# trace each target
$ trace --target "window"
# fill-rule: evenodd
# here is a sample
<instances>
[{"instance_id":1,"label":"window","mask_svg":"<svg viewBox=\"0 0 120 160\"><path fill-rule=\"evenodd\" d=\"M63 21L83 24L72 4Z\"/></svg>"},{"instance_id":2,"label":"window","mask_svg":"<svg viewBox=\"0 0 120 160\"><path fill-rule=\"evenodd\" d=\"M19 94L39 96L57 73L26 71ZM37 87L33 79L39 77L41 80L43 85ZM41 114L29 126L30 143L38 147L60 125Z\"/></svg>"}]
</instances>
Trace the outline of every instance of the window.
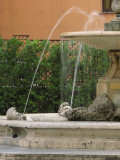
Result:
<instances>
[{"instance_id":1,"label":"window","mask_svg":"<svg viewBox=\"0 0 120 160\"><path fill-rule=\"evenodd\" d=\"M13 37L17 38L19 40L27 40L29 36L30 35L13 35Z\"/></svg>"},{"instance_id":2,"label":"window","mask_svg":"<svg viewBox=\"0 0 120 160\"><path fill-rule=\"evenodd\" d=\"M113 0L102 0L102 12L113 12L111 8L111 3L112 5Z\"/></svg>"}]
</instances>

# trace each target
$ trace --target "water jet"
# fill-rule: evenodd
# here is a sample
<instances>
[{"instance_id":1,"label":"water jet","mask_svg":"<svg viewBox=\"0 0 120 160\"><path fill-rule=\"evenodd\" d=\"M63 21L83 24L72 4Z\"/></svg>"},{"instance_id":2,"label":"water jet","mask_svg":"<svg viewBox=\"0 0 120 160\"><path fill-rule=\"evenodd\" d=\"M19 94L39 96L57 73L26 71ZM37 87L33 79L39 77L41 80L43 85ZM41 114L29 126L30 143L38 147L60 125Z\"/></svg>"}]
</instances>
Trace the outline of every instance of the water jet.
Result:
<instances>
[{"instance_id":1,"label":"water jet","mask_svg":"<svg viewBox=\"0 0 120 160\"><path fill-rule=\"evenodd\" d=\"M111 65L109 70L106 75L99 79L97 85L97 91L96 89L97 96L102 94L105 93L108 95L116 107L119 107L120 105L120 63L120 14L119 5L120 7L120 2L119 0L115 0L112 4L113 11L116 13L116 18L114 19L110 22L104 24L104 31L100 31L76 32L70 32L62 33L61 36L62 39L75 40L83 42L91 46L99 49L103 49L108 50L108 55L110 56L111 60Z\"/></svg>"},{"instance_id":2,"label":"water jet","mask_svg":"<svg viewBox=\"0 0 120 160\"><path fill-rule=\"evenodd\" d=\"M16 146L29 148L46 149L46 148L53 149L72 149L70 150L77 149L79 150L84 149L88 151L87 149L91 149L91 151L98 150L97 154L101 150L101 158L103 154L103 150L106 150L106 156L102 159L108 159L110 155L107 155L107 150L115 151L120 149L120 127L119 122L112 122L104 121L100 122L92 121L68 121L67 117L60 116L58 113L52 114L26 114L23 118L28 120L18 119L24 116L21 115L13 109L14 112L8 112L8 115L11 119L8 120L5 116L0 116L0 144L3 145ZM62 33L61 36L62 38L78 40L97 48L105 49L109 50L108 54L111 58L111 65L110 69L106 75L98 80L97 89L97 95L101 95L104 93L109 96L115 106L118 107L120 106L120 44L120 35L119 12L119 7L120 0L114 0L112 8L113 8L117 15L115 19L109 23L105 23L105 31L85 32L76 32ZM61 105L67 110L73 110L67 105L69 104L65 103ZM12 114L13 114L16 119L12 119ZM120 152L115 156L120 157ZM118 26L116 30L114 30L114 26ZM77 159L78 157L74 156L74 159ZM91 159L92 154L88 159ZM79 158L82 156L79 154ZM95 156L94 159L98 159ZM108 106L107 110L109 108L109 104Z\"/></svg>"}]
</instances>

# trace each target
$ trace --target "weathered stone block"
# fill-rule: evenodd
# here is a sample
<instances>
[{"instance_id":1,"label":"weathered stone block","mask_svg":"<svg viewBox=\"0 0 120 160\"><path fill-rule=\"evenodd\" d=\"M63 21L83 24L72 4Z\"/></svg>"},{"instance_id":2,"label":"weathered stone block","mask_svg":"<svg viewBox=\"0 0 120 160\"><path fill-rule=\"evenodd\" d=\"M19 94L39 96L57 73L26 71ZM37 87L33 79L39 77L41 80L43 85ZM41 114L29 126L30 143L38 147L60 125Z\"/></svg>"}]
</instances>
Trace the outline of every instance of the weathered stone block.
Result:
<instances>
[{"instance_id":1,"label":"weathered stone block","mask_svg":"<svg viewBox=\"0 0 120 160\"><path fill-rule=\"evenodd\" d=\"M120 31L120 22L108 22L104 24L104 30L107 31Z\"/></svg>"}]
</instances>

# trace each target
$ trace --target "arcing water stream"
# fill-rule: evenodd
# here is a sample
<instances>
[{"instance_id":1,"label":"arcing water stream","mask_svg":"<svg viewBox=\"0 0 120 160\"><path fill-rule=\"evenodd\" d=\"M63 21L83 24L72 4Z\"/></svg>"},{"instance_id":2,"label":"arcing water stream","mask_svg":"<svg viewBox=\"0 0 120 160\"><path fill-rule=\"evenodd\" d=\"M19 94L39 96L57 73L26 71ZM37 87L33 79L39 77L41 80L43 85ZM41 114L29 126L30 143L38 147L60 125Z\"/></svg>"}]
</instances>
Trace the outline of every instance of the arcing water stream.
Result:
<instances>
[{"instance_id":1,"label":"arcing water stream","mask_svg":"<svg viewBox=\"0 0 120 160\"><path fill-rule=\"evenodd\" d=\"M101 30L101 26L99 26L97 22L97 18L99 18L99 20L103 22L104 25L104 17L99 15L98 12L91 12L88 18L88 20L84 27L84 31L87 31L92 23L95 21L96 25L96 28L99 30ZM72 107L74 95L75 88L76 84L76 80L78 71L78 67L80 62L80 55L81 57L83 43L81 41L80 47L79 45L77 60L75 66L74 74L73 83L72 91L71 102L71 107Z\"/></svg>"},{"instance_id":2,"label":"arcing water stream","mask_svg":"<svg viewBox=\"0 0 120 160\"><path fill-rule=\"evenodd\" d=\"M95 14L90 15L92 14L88 15L90 14L88 14L84 11L78 7L73 7L71 8L62 15L57 22L53 28L49 36L45 46L43 50L42 54L40 58L34 74L30 87L26 102L24 110L23 114L24 113L26 112L26 107L27 109L28 102L30 95L33 84L38 70L43 57L48 43L53 33L57 27L59 25L66 15L70 14L74 12L81 14L82 14L87 17L88 17L88 24L85 26L88 26L91 21L89 20L89 16L91 20L91 17L94 17L96 15L100 15L95 12L91 12ZM72 103L74 92L74 87L73 88L71 101L71 105ZM75 75L77 75L77 70L76 68ZM73 87L74 85L75 87L75 80L74 81ZM79 62L79 57L77 61ZM75 79L77 78L73 78Z\"/></svg>"},{"instance_id":3,"label":"arcing water stream","mask_svg":"<svg viewBox=\"0 0 120 160\"><path fill-rule=\"evenodd\" d=\"M77 7L73 7L71 8L62 15L57 22L53 28L49 36L45 46L43 50L42 54L40 58L37 66L33 77L29 91L26 102L24 110L23 114L24 113L26 112L26 108L28 104L28 102L30 95L33 84L38 70L42 59L44 55L47 45L53 33L57 27L66 15L71 14L69 13L76 12L82 14L86 16L87 16L89 15L85 13L87 12L85 12L79 8Z\"/></svg>"}]
</instances>

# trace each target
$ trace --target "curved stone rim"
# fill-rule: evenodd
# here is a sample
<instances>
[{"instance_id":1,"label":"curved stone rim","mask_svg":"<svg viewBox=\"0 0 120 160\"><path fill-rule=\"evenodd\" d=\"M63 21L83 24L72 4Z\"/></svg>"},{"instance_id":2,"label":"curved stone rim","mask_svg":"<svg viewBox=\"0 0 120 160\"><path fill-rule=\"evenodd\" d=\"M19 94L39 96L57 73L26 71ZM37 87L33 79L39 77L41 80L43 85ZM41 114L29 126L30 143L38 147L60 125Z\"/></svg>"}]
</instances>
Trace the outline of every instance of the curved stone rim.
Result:
<instances>
[{"instance_id":1,"label":"curved stone rim","mask_svg":"<svg viewBox=\"0 0 120 160\"><path fill-rule=\"evenodd\" d=\"M69 38L67 39L71 38L80 37L78 36L83 37L88 37L88 36L92 37L101 36L101 37L106 36L120 36L120 31L77 31L79 32L75 31L77 32L67 32L61 33L60 38Z\"/></svg>"},{"instance_id":2,"label":"curved stone rim","mask_svg":"<svg viewBox=\"0 0 120 160\"><path fill-rule=\"evenodd\" d=\"M112 50L120 50L120 31L84 31L82 32L66 32L61 34L60 37L63 41L64 39L67 40L73 40L80 41L86 44L95 48L101 49Z\"/></svg>"},{"instance_id":3,"label":"curved stone rim","mask_svg":"<svg viewBox=\"0 0 120 160\"><path fill-rule=\"evenodd\" d=\"M0 127L7 127L20 128L37 129L43 129L41 128L46 129L46 128L51 129L59 128L68 129L109 129L107 130L111 129L113 130L116 129L120 129L120 122L113 122L109 121L111 122L103 121L69 121L53 122L41 122L27 121L11 120L6 120L4 116L0 118Z\"/></svg>"}]
</instances>

